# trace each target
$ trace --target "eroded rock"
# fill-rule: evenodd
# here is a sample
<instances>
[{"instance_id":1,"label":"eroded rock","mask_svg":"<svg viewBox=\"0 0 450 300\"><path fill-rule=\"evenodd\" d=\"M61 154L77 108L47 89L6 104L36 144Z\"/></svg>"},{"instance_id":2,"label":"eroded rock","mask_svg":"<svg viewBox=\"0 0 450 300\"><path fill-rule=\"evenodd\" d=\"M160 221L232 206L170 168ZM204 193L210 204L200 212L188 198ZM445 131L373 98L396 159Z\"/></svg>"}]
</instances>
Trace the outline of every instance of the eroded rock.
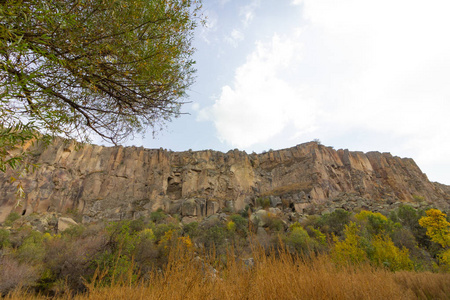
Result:
<instances>
[{"instance_id":1,"label":"eroded rock","mask_svg":"<svg viewBox=\"0 0 450 300\"><path fill-rule=\"evenodd\" d=\"M33 162L39 164L39 168L33 173L26 174L21 180L26 196L17 206L16 185L9 182L10 174L0 174L0 223L12 210L27 216L35 212L57 212L76 211L81 214L84 222L105 219L117 220L145 216L160 208L169 213L189 217L202 218L225 210L238 212L247 207L256 207L256 199L263 197L270 199L270 206L301 214L319 213L339 208L350 210L370 209L384 210L400 203L410 202L419 207L433 206L446 210L450 209L450 187L430 182L412 159L395 157L388 153L371 152L367 153L337 150L312 142L285 149L259 154L249 154L236 150L225 153L210 150L200 151L173 152L162 149L148 149L132 147L108 147L79 144L58 139L47 148L34 146Z\"/></svg>"}]
</instances>

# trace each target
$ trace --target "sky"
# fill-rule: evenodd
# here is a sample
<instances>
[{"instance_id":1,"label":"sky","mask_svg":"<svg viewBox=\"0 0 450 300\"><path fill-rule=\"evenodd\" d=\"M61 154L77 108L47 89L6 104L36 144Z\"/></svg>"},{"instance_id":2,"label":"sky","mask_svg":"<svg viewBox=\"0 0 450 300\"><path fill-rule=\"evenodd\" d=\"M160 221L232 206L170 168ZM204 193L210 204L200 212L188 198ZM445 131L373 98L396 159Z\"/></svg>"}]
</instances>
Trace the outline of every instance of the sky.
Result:
<instances>
[{"instance_id":1,"label":"sky","mask_svg":"<svg viewBox=\"0 0 450 300\"><path fill-rule=\"evenodd\" d=\"M207 19L206 26L197 28L194 40L197 75L196 82L189 91L189 103L181 107L185 114L169 123L165 129L153 138L151 134L128 141L127 145L143 146L147 148L165 148L175 151L212 149L225 152L237 148L248 153L287 148L317 139L327 146L355 151L372 151L389 152L396 156L413 158L430 180L450 185L450 20L450 0L377 0L203 0L203 12Z\"/></svg>"}]
</instances>

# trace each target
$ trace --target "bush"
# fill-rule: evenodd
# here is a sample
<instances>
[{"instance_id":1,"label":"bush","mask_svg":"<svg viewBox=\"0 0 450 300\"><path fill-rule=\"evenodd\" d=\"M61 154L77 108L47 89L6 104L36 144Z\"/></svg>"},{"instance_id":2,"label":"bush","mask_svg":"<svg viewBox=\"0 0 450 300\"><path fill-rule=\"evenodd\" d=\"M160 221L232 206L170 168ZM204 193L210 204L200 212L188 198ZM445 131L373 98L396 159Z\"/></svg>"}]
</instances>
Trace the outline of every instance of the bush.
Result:
<instances>
[{"instance_id":1,"label":"bush","mask_svg":"<svg viewBox=\"0 0 450 300\"><path fill-rule=\"evenodd\" d=\"M0 258L0 295L4 295L9 292L18 287L25 288L29 287L36 281L38 277L36 269L28 264L24 263L20 263L16 260L8 256L4 256Z\"/></svg>"},{"instance_id":2,"label":"bush","mask_svg":"<svg viewBox=\"0 0 450 300\"><path fill-rule=\"evenodd\" d=\"M11 212L7 217L4 222L5 226L10 226L17 220L21 217L17 212Z\"/></svg>"},{"instance_id":3,"label":"bush","mask_svg":"<svg viewBox=\"0 0 450 300\"><path fill-rule=\"evenodd\" d=\"M392 221L400 224L404 227L409 229L420 246L429 247L431 244L431 240L426 234L426 229L419 225L419 219L424 216L425 216L425 212L422 210L417 210L412 207L408 205L401 205L395 210L391 212L389 217Z\"/></svg>"},{"instance_id":4,"label":"bush","mask_svg":"<svg viewBox=\"0 0 450 300\"><path fill-rule=\"evenodd\" d=\"M74 291L85 291L84 279L88 280L92 277L97 266L95 262L101 252L105 250L107 239L102 230L94 235L87 236L69 235L64 235L61 237L55 236L47 242L46 252L44 259L45 266L47 269L45 274L41 278L40 283L42 292L49 292L57 287L58 280L64 279L68 288Z\"/></svg>"},{"instance_id":5,"label":"bush","mask_svg":"<svg viewBox=\"0 0 450 300\"><path fill-rule=\"evenodd\" d=\"M351 213L342 209L336 209L334 212L327 214L322 215L318 221L318 225L320 226L322 231L329 234L333 234L337 236L341 236L344 234L344 230L345 226L349 224L351 219Z\"/></svg>"},{"instance_id":6,"label":"bush","mask_svg":"<svg viewBox=\"0 0 450 300\"><path fill-rule=\"evenodd\" d=\"M263 220L266 225L264 226L267 227L273 231L280 231L284 230L284 224L282 220L278 217L275 215L271 213L267 213L267 215L263 216L264 220Z\"/></svg>"},{"instance_id":7,"label":"bush","mask_svg":"<svg viewBox=\"0 0 450 300\"><path fill-rule=\"evenodd\" d=\"M23 263L36 264L40 263L43 259L45 255L45 251L44 238L43 234L37 231L32 231L25 239L18 249L17 252L17 257L19 262Z\"/></svg>"},{"instance_id":8,"label":"bush","mask_svg":"<svg viewBox=\"0 0 450 300\"><path fill-rule=\"evenodd\" d=\"M209 250L214 248L218 252L224 252L226 251L225 247L225 243L228 236L227 230L226 230L222 224L217 224L213 226L206 229L206 232L204 232L200 240L203 244L205 248Z\"/></svg>"},{"instance_id":9,"label":"bush","mask_svg":"<svg viewBox=\"0 0 450 300\"><path fill-rule=\"evenodd\" d=\"M332 256L335 261L341 264L348 264L346 263L359 264L367 259L366 252L362 249L364 249L364 241L360 234L360 227L356 223L350 222L350 224L345 226L344 232L345 238L343 241L339 241L336 237L334 238L335 242L334 248L332 250Z\"/></svg>"},{"instance_id":10,"label":"bush","mask_svg":"<svg viewBox=\"0 0 450 300\"><path fill-rule=\"evenodd\" d=\"M236 214L230 216L231 222L232 220L235 224L236 226L236 232L243 237L247 237L248 233L248 219L245 218L240 215Z\"/></svg>"},{"instance_id":11,"label":"bush","mask_svg":"<svg viewBox=\"0 0 450 300\"><path fill-rule=\"evenodd\" d=\"M10 233L8 230L0 228L0 250L9 246L10 244L10 239L9 241Z\"/></svg>"},{"instance_id":12,"label":"bush","mask_svg":"<svg viewBox=\"0 0 450 300\"><path fill-rule=\"evenodd\" d=\"M177 233L180 229L178 226L173 223L163 224L164 223L156 225L156 226L153 230L155 236L156 242L159 242L168 231L177 231Z\"/></svg>"},{"instance_id":13,"label":"bush","mask_svg":"<svg viewBox=\"0 0 450 300\"><path fill-rule=\"evenodd\" d=\"M309 255L310 252L319 252L321 247L319 242L308 234L308 231L303 228L300 224L297 222L290 226L289 232L284 239L285 243L289 249L293 250L298 253L301 254ZM326 237L318 231L313 233L316 234L320 240L323 236L324 239Z\"/></svg>"},{"instance_id":14,"label":"bush","mask_svg":"<svg viewBox=\"0 0 450 300\"><path fill-rule=\"evenodd\" d=\"M256 205L263 208L267 208L270 207L270 198L268 197L260 197L256 199Z\"/></svg>"},{"instance_id":15,"label":"bush","mask_svg":"<svg viewBox=\"0 0 450 300\"><path fill-rule=\"evenodd\" d=\"M163 211L161 208L154 212L151 212L150 215L150 220L153 222L158 224L159 223L163 221L167 216Z\"/></svg>"},{"instance_id":16,"label":"bush","mask_svg":"<svg viewBox=\"0 0 450 300\"><path fill-rule=\"evenodd\" d=\"M198 236L199 232L199 226L198 222L190 222L192 223L184 224L183 228L183 232L185 236L188 236L192 238Z\"/></svg>"},{"instance_id":17,"label":"bush","mask_svg":"<svg viewBox=\"0 0 450 300\"><path fill-rule=\"evenodd\" d=\"M362 225L362 229L367 232L369 238L376 235L385 233L389 234L394 230L395 224L389 219L380 213L376 212L376 213L364 210L354 216L359 221L358 224Z\"/></svg>"},{"instance_id":18,"label":"bush","mask_svg":"<svg viewBox=\"0 0 450 300\"><path fill-rule=\"evenodd\" d=\"M371 244L372 248L369 257L370 260L378 266L383 266L387 268L392 271L405 270L412 270L415 266L409 257L409 253L408 249L404 248L401 250L395 246L391 239L387 236L378 235L373 239Z\"/></svg>"}]
</instances>

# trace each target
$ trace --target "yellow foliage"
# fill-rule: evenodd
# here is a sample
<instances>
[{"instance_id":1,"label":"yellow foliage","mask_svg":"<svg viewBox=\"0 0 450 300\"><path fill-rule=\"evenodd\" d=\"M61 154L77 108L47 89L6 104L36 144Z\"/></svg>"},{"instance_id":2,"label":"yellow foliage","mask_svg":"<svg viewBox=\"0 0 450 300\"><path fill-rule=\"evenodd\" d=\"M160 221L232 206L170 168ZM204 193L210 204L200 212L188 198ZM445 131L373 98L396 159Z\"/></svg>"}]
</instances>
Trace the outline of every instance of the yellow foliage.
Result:
<instances>
[{"instance_id":1,"label":"yellow foliage","mask_svg":"<svg viewBox=\"0 0 450 300\"><path fill-rule=\"evenodd\" d=\"M182 244L182 245L188 249L193 249L193 244L189 236L185 236L187 237L179 237L178 239Z\"/></svg>"},{"instance_id":2,"label":"yellow foliage","mask_svg":"<svg viewBox=\"0 0 450 300\"><path fill-rule=\"evenodd\" d=\"M388 220L385 216L380 213L376 212L376 213L370 211L364 210L361 211L361 212L355 215L355 218L360 221L364 221L366 220L371 216L375 217L381 220L382 221L387 222Z\"/></svg>"},{"instance_id":3,"label":"yellow foliage","mask_svg":"<svg viewBox=\"0 0 450 300\"><path fill-rule=\"evenodd\" d=\"M439 262L445 266L450 272L450 248L439 255Z\"/></svg>"},{"instance_id":4,"label":"yellow foliage","mask_svg":"<svg viewBox=\"0 0 450 300\"><path fill-rule=\"evenodd\" d=\"M405 248L401 250L397 247L393 243L389 236L376 235L372 242L372 246L374 250L372 257L371 256L372 261L379 265L383 265L387 267L392 271L403 270L413 270L414 265L409 256L409 250Z\"/></svg>"},{"instance_id":5,"label":"yellow foliage","mask_svg":"<svg viewBox=\"0 0 450 300\"><path fill-rule=\"evenodd\" d=\"M147 228L143 230L139 233L139 234L141 238L149 239L154 241L155 240L155 236L152 229L148 228Z\"/></svg>"},{"instance_id":6,"label":"yellow foliage","mask_svg":"<svg viewBox=\"0 0 450 300\"><path fill-rule=\"evenodd\" d=\"M430 209L426 211L426 215L419 220L419 224L427 229L427 234L431 239L433 241L440 244L445 248L450 246L450 223L446 219L446 214L437 209Z\"/></svg>"},{"instance_id":7,"label":"yellow foliage","mask_svg":"<svg viewBox=\"0 0 450 300\"><path fill-rule=\"evenodd\" d=\"M235 232L236 230L236 226L235 222L234 222L230 220L227 224L227 230L231 232Z\"/></svg>"},{"instance_id":8,"label":"yellow foliage","mask_svg":"<svg viewBox=\"0 0 450 300\"><path fill-rule=\"evenodd\" d=\"M55 239L61 238L61 234L57 234L53 235L47 232L45 233L44 233L42 237L43 237L43 240L49 242Z\"/></svg>"},{"instance_id":9,"label":"yellow foliage","mask_svg":"<svg viewBox=\"0 0 450 300\"><path fill-rule=\"evenodd\" d=\"M311 226L308 226L307 229L314 234L311 236L320 243L318 244L326 245L327 241L326 239L326 235L321 232L320 230L316 229Z\"/></svg>"},{"instance_id":10,"label":"yellow foliage","mask_svg":"<svg viewBox=\"0 0 450 300\"><path fill-rule=\"evenodd\" d=\"M169 247L169 243L172 239L172 238L174 231L173 229L166 231L164 235L161 239L159 243L159 244L164 246L164 249L167 249Z\"/></svg>"},{"instance_id":11,"label":"yellow foliage","mask_svg":"<svg viewBox=\"0 0 450 300\"><path fill-rule=\"evenodd\" d=\"M340 241L334 236L335 243L334 247L332 251L332 256L336 262L341 263L351 263L355 264L360 263L367 259L366 253L363 249L361 242L361 238L359 235L360 227L351 221L350 224L345 226L344 232L346 237L344 241Z\"/></svg>"}]
</instances>

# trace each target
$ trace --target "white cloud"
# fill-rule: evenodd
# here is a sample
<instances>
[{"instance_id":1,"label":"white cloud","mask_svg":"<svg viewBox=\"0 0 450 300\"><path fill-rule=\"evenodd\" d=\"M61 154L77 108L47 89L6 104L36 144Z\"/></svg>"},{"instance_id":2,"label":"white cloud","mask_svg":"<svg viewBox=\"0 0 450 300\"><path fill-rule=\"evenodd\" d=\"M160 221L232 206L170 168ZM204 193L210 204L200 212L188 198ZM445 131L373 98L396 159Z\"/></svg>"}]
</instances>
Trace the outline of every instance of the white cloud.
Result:
<instances>
[{"instance_id":1,"label":"white cloud","mask_svg":"<svg viewBox=\"0 0 450 300\"><path fill-rule=\"evenodd\" d=\"M241 31L237 29L233 29L230 35L226 36L225 38L225 42L226 42L235 48L238 46L239 42L243 41L244 39L244 35Z\"/></svg>"},{"instance_id":2,"label":"white cloud","mask_svg":"<svg viewBox=\"0 0 450 300\"><path fill-rule=\"evenodd\" d=\"M324 73L338 74L331 82L321 81L322 89L333 91L333 99L325 98L320 101L327 103L334 103L333 110L327 111L329 124L344 131L353 128L363 129L369 134L373 132L384 132L397 136L404 142L393 145L392 152L402 155L399 151L413 157L424 167L439 162L450 167L450 157L445 149L450 149L450 119L448 115L450 108L450 41L447 37L450 23L447 13L450 9L450 1L431 0L426 2L414 0L378 1L346 0L339 1L327 0L296 0L294 4L303 4L304 16L310 21L309 30L315 34L314 38L321 41L322 53L317 59L326 61L326 66L322 66Z\"/></svg>"},{"instance_id":3,"label":"white cloud","mask_svg":"<svg viewBox=\"0 0 450 300\"><path fill-rule=\"evenodd\" d=\"M248 26L254 18L255 16L255 11L260 5L260 0L252 0L250 4L243 6L240 9L239 15L242 17L242 22L244 25L244 27Z\"/></svg>"},{"instance_id":4,"label":"white cloud","mask_svg":"<svg viewBox=\"0 0 450 300\"><path fill-rule=\"evenodd\" d=\"M289 80L290 74L288 69L297 66L301 60L301 46L296 35L282 37L275 35L269 43L257 43L256 48L247 58L246 62L236 70L233 86L224 86L219 97L213 106L201 112L200 116L214 121L220 139L236 147L245 148L265 141L278 134L289 125L297 130L308 130L314 123L315 114L314 103L307 95L306 87L292 85Z\"/></svg>"},{"instance_id":5,"label":"white cloud","mask_svg":"<svg viewBox=\"0 0 450 300\"><path fill-rule=\"evenodd\" d=\"M247 58L246 62L237 69L232 84L224 85L213 106L199 111L199 118L213 120L220 139L234 146L246 148L267 142L265 148L276 148L275 139L297 137L293 144L317 137L325 143L339 135L344 148L349 142L355 150L376 150L389 151L396 155L413 157L425 172L431 166L438 177L432 177L450 185L450 156L448 152L450 145L450 41L448 37L450 0L430 0L426 2L417 0L381 0L377 1L361 0L291 0L299 12L298 20L292 21L292 28L304 24L301 35L295 34L275 35L270 42L257 44L255 49ZM241 10L240 18L244 25L258 17L254 12L258 4L256 0ZM237 32L234 36L230 33L230 41L240 42ZM362 137L351 135L356 132L362 133ZM321 93L311 93L312 87ZM251 32L247 30L246 37L250 37Z\"/></svg>"}]
</instances>

